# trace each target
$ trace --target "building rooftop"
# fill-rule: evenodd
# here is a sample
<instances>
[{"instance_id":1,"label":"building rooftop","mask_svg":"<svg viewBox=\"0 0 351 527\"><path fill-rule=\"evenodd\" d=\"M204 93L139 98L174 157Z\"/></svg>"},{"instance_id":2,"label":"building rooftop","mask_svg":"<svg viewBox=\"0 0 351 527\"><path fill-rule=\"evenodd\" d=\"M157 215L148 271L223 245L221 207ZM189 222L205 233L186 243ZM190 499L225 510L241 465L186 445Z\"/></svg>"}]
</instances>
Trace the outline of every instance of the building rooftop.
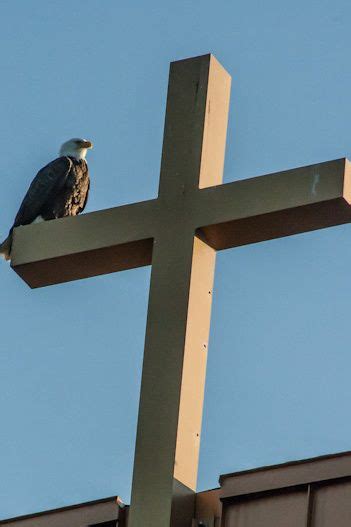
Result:
<instances>
[{"instance_id":1,"label":"building rooftop","mask_svg":"<svg viewBox=\"0 0 351 527\"><path fill-rule=\"evenodd\" d=\"M344 452L268 466L221 475L219 479L219 488L192 494L178 487L172 517L172 527L302 527L351 527L351 451ZM0 525L20 527L126 527L128 507L120 507L121 500L116 496L110 497L0 521Z\"/></svg>"}]
</instances>

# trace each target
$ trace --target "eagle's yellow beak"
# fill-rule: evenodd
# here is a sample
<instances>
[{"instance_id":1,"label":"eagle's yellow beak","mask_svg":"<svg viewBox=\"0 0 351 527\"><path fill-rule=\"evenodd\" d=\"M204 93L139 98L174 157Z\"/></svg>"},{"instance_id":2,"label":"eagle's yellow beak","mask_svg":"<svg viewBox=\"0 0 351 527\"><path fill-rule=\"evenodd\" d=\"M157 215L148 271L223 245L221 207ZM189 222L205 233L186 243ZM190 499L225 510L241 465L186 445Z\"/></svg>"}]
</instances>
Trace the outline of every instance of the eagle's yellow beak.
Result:
<instances>
[{"instance_id":1,"label":"eagle's yellow beak","mask_svg":"<svg viewBox=\"0 0 351 527\"><path fill-rule=\"evenodd\" d=\"M83 148L92 149L93 147L93 143L91 141L85 140L81 142L81 147Z\"/></svg>"}]
</instances>

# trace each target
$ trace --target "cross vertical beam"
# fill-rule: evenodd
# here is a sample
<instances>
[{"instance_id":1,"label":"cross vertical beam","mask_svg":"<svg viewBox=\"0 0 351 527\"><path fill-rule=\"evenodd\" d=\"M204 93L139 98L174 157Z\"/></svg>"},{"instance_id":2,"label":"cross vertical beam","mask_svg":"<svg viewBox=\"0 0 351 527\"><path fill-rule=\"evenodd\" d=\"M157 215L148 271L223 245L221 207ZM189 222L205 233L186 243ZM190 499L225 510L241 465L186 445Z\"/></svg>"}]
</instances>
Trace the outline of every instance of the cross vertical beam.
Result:
<instances>
[{"instance_id":1,"label":"cross vertical beam","mask_svg":"<svg viewBox=\"0 0 351 527\"><path fill-rule=\"evenodd\" d=\"M193 491L196 487L203 402L215 256L215 250L193 236L198 226L188 208L199 188L219 184L222 179L230 90L230 77L213 56L205 56L172 63L169 82L159 195L160 208L167 211L167 220L158 224L154 242L149 302L137 434L129 527L169 527L174 479Z\"/></svg>"}]
</instances>

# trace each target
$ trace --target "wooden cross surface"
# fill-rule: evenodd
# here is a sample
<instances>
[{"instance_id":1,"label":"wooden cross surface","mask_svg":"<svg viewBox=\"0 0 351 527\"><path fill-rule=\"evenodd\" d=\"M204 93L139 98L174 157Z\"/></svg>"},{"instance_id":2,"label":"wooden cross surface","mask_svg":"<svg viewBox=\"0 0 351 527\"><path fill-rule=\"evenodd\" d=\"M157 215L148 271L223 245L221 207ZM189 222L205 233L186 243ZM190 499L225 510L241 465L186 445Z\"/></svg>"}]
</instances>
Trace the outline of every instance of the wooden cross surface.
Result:
<instances>
[{"instance_id":1,"label":"wooden cross surface","mask_svg":"<svg viewBox=\"0 0 351 527\"><path fill-rule=\"evenodd\" d=\"M351 221L351 168L346 158L221 185L223 169L230 91L230 76L211 54L171 63L167 104L159 192L156 199L68 218L17 228L14 232L12 267L33 288L152 264L134 469L129 527L169 527L174 484L192 493L196 487L209 327L216 251L242 245L345 223Z\"/></svg>"}]
</instances>

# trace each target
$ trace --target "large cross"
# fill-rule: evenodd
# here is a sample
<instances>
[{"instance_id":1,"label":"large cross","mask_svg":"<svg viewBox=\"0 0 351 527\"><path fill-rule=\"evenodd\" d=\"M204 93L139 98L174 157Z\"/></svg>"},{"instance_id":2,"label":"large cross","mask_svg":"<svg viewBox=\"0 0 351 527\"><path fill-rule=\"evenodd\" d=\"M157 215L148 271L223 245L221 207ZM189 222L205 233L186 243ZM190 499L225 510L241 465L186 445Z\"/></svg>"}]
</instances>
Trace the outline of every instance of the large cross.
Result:
<instances>
[{"instance_id":1,"label":"large cross","mask_svg":"<svg viewBox=\"0 0 351 527\"><path fill-rule=\"evenodd\" d=\"M168 527L170 523L171 505L174 483L183 490L194 491L196 486L213 281L216 251L242 245L345 223L351 221L351 175L349 161L342 159L221 185L223 168L230 90L230 76L212 55L207 55L171 63L159 191L157 199L19 228L14 231L12 262L13 269L33 288L151 264L152 268L137 433L129 527Z\"/></svg>"}]
</instances>

